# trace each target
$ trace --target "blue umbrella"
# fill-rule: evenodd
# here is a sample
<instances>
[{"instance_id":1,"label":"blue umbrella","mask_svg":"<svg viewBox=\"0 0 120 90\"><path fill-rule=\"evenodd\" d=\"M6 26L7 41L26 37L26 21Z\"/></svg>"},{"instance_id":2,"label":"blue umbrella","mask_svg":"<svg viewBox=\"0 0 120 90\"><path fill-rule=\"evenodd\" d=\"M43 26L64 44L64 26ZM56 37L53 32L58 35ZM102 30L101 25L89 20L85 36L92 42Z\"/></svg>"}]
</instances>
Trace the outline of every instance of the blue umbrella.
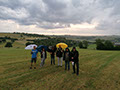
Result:
<instances>
[{"instance_id":1,"label":"blue umbrella","mask_svg":"<svg viewBox=\"0 0 120 90\"><path fill-rule=\"evenodd\" d=\"M41 45L37 47L37 49L40 53L42 49L43 47L47 52L48 48L49 47L42 45Z\"/></svg>"}]
</instances>

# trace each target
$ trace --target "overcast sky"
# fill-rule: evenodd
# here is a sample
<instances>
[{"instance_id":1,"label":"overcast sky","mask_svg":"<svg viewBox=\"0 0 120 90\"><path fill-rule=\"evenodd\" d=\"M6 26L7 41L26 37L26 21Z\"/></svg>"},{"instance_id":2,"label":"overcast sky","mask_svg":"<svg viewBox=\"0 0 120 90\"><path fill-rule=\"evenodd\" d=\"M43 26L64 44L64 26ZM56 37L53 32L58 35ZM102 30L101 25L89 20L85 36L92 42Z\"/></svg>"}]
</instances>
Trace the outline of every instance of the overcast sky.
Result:
<instances>
[{"instance_id":1,"label":"overcast sky","mask_svg":"<svg viewBox=\"0 0 120 90\"><path fill-rule=\"evenodd\" d=\"M32 33L61 35L67 34L68 35L120 35L120 0L0 0L0 32L25 32Z\"/></svg>"}]
</instances>

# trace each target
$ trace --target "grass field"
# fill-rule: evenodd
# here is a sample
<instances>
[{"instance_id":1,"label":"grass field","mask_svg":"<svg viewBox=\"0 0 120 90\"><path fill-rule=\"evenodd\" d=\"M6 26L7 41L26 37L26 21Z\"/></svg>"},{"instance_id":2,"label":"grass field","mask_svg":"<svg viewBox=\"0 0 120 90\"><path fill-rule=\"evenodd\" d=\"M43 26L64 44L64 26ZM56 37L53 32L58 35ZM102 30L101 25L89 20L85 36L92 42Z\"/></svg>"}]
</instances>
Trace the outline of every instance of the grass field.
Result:
<instances>
[{"instance_id":1,"label":"grass field","mask_svg":"<svg viewBox=\"0 0 120 90\"><path fill-rule=\"evenodd\" d=\"M80 54L79 59L80 57L80 62L79 60L80 66L80 75L78 76L72 74L72 64L71 66L71 70L69 71L65 71L64 69L64 65L63 63L63 67L57 67L57 58L56 60L56 64L55 66L51 66L50 63L50 58L49 53L44 67L43 68L39 68L40 61L40 57L38 57L37 63L37 67L36 71L35 69L30 70L29 68L30 64L30 59L31 57L30 52L28 49L27 51L22 48L0 48L0 90L6 90L10 89L17 90L15 89L22 90L48 90L120 90L120 52L118 51L107 51L87 50L82 50L78 49Z\"/></svg>"}]
</instances>

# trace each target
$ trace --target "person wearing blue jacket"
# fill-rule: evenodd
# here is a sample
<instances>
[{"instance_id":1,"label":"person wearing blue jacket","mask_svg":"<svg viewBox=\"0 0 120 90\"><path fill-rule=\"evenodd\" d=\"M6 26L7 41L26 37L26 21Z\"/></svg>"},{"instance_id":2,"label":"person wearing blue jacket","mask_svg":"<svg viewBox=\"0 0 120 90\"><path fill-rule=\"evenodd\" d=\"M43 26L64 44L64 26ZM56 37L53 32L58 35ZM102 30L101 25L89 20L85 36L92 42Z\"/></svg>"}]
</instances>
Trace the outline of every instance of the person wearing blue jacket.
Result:
<instances>
[{"instance_id":1,"label":"person wearing blue jacket","mask_svg":"<svg viewBox=\"0 0 120 90\"><path fill-rule=\"evenodd\" d=\"M32 56L31 61L31 65L30 69L32 69L33 61L34 63L34 69L36 69L36 64L38 53L38 49L37 51L36 46L34 46L31 52Z\"/></svg>"}]
</instances>

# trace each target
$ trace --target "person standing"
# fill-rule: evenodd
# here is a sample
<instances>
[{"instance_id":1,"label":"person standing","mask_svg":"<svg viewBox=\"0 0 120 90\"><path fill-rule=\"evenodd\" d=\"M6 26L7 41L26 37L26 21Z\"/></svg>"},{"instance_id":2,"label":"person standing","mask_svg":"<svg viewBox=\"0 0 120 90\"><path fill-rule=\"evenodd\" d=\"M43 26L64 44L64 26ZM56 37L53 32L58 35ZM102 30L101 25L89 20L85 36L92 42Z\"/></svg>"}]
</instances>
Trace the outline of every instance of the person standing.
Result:
<instances>
[{"instance_id":1,"label":"person standing","mask_svg":"<svg viewBox=\"0 0 120 90\"><path fill-rule=\"evenodd\" d=\"M47 54L44 48L42 48L41 55L41 61L40 68L41 66L42 68L45 63L45 59L47 58Z\"/></svg>"},{"instance_id":2,"label":"person standing","mask_svg":"<svg viewBox=\"0 0 120 90\"><path fill-rule=\"evenodd\" d=\"M66 69L70 70L70 52L69 48L66 48L65 52L64 50L64 55L63 59L65 62L65 70L68 70Z\"/></svg>"},{"instance_id":3,"label":"person standing","mask_svg":"<svg viewBox=\"0 0 120 90\"><path fill-rule=\"evenodd\" d=\"M78 75L79 75L79 54L75 47L74 46L71 52L71 57L73 68L73 74L75 74L75 73ZM75 67L76 65L77 69L77 73L76 72Z\"/></svg>"},{"instance_id":4,"label":"person standing","mask_svg":"<svg viewBox=\"0 0 120 90\"><path fill-rule=\"evenodd\" d=\"M51 55L51 65L54 64L55 66L55 50L53 46L52 49L50 53Z\"/></svg>"},{"instance_id":5,"label":"person standing","mask_svg":"<svg viewBox=\"0 0 120 90\"><path fill-rule=\"evenodd\" d=\"M60 45L59 44L59 48L57 50L56 55L58 59L58 66L60 66L60 59L61 61L61 66L62 68L62 63L63 55L63 51Z\"/></svg>"},{"instance_id":6,"label":"person standing","mask_svg":"<svg viewBox=\"0 0 120 90\"><path fill-rule=\"evenodd\" d=\"M33 61L34 63L34 69L36 69L36 64L38 53L38 49L37 51L36 46L34 46L31 52L32 56L31 62L31 66L30 69L32 69Z\"/></svg>"}]
</instances>

